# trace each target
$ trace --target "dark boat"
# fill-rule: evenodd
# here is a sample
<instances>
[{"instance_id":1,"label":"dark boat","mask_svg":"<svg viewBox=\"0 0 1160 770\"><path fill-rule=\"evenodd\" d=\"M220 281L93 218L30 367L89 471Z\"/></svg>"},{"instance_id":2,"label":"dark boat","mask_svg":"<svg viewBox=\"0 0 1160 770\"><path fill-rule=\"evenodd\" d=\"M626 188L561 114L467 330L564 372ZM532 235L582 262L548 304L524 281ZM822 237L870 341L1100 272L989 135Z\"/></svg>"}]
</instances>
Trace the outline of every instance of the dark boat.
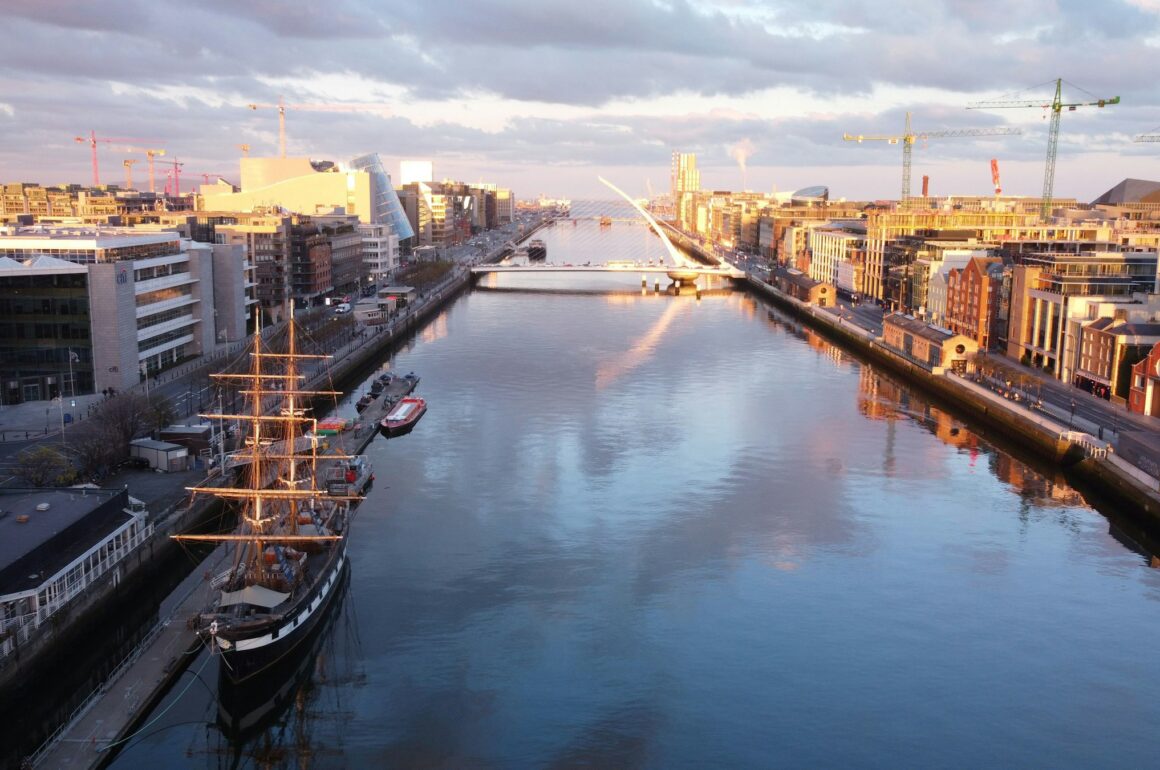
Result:
<instances>
[{"instance_id":1,"label":"dark boat","mask_svg":"<svg viewBox=\"0 0 1160 770\"><path fill-rule=\"evenodd\" d=\"M527 254L529 261L541 261L546 259L547 250L545 242L539 239L534 239L528 242Z\"/></svg>"},{"instance_id":2,"label":"dark boat","mask_svg":"<svg viewBox=\"0 0 1160 770\"><path fill-rule=\"evenodd\" d=\"M380 431L384 436L391 438L405 435L411 432L415 425L426 412L427 408L425 399L417 397L407 397L400 400L380 422Z\"/></svg>"},{"instance_id":3,"label":"dark boat","mask_svg":"<svg viewBox=\"0 0 1160 770\"><path fill-rule=\"evenodd\" d=\"M330 356L303 354L296 349L296 322L288 322L284 351L269 350L259 331L253 337L250 368L243 374L212 375L236 384L244 378L249 408L242 411L246 438L242 452L248 461L238 465L236 486L215 486L208 482L189 489L192 493L214 496L237 508L238 527L230 533L174 536L178 540L228 543L235 549L224 571L209 577L207 607L190 620L190 626L221 658L224 674L235 682L245 681L288 658L327 614L347 565L346 549L353 503L363 499L356 494L330 493L322 484L318 442L303 434L314 424L308 403L321 395L336 398L340 392L304 390L301 362ZM352 460L344 455L327 455L326 460ZM238 415L210 415L218 419L236 419ZM281 387L270 389L270 382L278 382Z\"/></svg>"},{"instance_id":4,"label":"dark boat","mask_svg":"<svg viewBox=\"0 0 1160 770\"><path fill-rule=\"evenodd\" d=\"M217 691L218 701L217 725L236 752L243 752L246 744L263 737L262 733L269 728L276 727L285 716L292 703L301 696L308 696L315 688L312 679L319 659L343 610L343 604L349 593L350 567L346 566L342 571L332 608L324 619L305 636L297 652L242 683L234 682L225 666L220 666Z\"/></svg>"}]
</instances>

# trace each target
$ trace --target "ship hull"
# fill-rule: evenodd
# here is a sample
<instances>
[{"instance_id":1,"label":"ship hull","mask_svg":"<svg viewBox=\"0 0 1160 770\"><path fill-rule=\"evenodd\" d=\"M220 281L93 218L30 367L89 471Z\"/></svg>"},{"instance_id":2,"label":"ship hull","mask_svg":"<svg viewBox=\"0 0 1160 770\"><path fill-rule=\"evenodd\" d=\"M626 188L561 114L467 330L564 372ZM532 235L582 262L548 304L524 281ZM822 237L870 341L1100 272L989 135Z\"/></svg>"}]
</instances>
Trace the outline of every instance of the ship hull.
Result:
<instances>
[{"instance_id":1,"label":"ship hull","mask_svg":"<svg viewBox=\"0 0 1160 770\"><path fill-rule=\"evenodd\" d=\"M342 611L342 605L349 588L351 570L349 566L341 571L336 595L317 622L303 635L297 647L278 661L241 682L232 679L226 666L222 665L219 670L218 689L218 725L230 739L243 740L277 721L304 682L309 679L314 670L317 656Z\"/></svg>"},{"instance_id":2,"label":"ship hull","mask_svg":"<svg viewBox=\"0 0 1160 770\"><path fill-rule=\"evenodd\" d=\"M426 400L416 398L408 398L401 401L379 424L380 432L387 438L399 437L410 433L427 410Z\"/></svg>"},{"instance_id":3,"label":"ship hull","mask_svg":"<svg viewBox=\"0 0 1160 770\"><path fill-rule=\"evenodd\" d=\"M328 562L326 570L310 591L292 606L267 622L203 632L213 641L222 656L223 674L237 685L284 663L311 635L311 631L324 620L332 606L349 567L346 555L346 539L338 543L336 556Z\"/></svg>"}]
</instances>

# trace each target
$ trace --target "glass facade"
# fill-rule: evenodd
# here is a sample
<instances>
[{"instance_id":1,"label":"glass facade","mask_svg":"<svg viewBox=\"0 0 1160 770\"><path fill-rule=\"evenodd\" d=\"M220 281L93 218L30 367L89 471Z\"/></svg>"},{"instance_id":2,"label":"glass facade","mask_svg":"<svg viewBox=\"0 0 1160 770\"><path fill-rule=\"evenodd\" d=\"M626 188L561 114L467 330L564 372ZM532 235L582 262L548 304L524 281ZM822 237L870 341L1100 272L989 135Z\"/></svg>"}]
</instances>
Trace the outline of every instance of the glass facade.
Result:
<instances>
[{"instance_id":1,"label":"glass facade","mask_svg":"<svg viewBox=\"0 0 1160 770\"><path fill-rule=\"evenodd\" d=\"M3 363L0 385L0 397L4 404L10 404L94 393L92 355L90 337L91 324L88 294L88 278L86 273L0 277L0 359Z\"/></svg>"},{"instance_id":2,"label":"glass facade","mask_svg":"<svg viewBox=\"0 0 1160 770\"><path fill-rule=\"evenodd\" d=\"M351 160L351 167L366 172L372 179L372 223L390 225L401 241L414 237L414 232L396 192L390 176L383 167L381 160L377 154L368 154Z\"/></svg>"}]
</instances>

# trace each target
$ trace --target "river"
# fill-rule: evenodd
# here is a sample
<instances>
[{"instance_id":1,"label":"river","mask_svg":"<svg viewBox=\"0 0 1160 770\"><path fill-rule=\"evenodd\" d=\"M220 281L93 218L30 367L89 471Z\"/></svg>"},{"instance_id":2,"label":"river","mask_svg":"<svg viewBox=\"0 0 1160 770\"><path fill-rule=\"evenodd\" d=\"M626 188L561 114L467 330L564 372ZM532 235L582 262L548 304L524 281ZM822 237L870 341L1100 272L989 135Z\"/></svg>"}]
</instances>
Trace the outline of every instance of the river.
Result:
<instances>
[{"instance_id":1,"label":"river","mask_svg":"<svg viewBox=\"0 0 1160 770\"><path fill-rule=\"evenodd\" d=\"M959 419L743 292L707 290L699 298L640 290L640 275L549 276L494 276L450 306L388 362L398 372L416 371L431 408L410 436L371 443L378 480L355 520L350 587L341 608L285 703L240 742L217 727L216 660L201 657L113 765L118 768L241 766L508 768L541 767L1074 767L1151 765L1160 710L1153 640L1160 637L1160 574L1148 553L1034 459L999 449ZM550 263L659 258L661 249L641 225L582 223L543 230ZM340 408L352 414L358 389Z\"/></svg>"}]
</instances>

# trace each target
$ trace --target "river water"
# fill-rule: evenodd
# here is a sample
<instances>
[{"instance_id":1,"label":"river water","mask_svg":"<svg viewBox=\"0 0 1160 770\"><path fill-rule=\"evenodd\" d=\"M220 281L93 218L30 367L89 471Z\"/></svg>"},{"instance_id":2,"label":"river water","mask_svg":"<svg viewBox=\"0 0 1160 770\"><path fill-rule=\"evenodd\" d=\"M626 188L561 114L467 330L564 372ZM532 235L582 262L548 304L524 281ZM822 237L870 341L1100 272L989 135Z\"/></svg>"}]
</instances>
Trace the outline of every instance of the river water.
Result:
<instances>
[{"instance_id":1,"label":"river water","mask_svg":"<svg viewBox=\"0 0 1160 770\"><path fill-rule=\"evenodd\" d=\"M1073 490L1027 457L1013 456L896 381L814 336L748 293L710 290L699 298L641 291L639 273L621 275L492 277L449 307L388 362L394 370L419 372L430 410L410 436L371 443L378 481L355 521L350 585L345 600L284 702L243 739L232 741L217 724L216 660L200 658L113 767L410 767L437 768L611 767L1072 767L1152 765L1160 713L1160 668L1155 664L1160 576L1149 556ZM643 226L587 222L544 230L550 263L659 258L661 251Z\"/></svg>"}]
</instances>

